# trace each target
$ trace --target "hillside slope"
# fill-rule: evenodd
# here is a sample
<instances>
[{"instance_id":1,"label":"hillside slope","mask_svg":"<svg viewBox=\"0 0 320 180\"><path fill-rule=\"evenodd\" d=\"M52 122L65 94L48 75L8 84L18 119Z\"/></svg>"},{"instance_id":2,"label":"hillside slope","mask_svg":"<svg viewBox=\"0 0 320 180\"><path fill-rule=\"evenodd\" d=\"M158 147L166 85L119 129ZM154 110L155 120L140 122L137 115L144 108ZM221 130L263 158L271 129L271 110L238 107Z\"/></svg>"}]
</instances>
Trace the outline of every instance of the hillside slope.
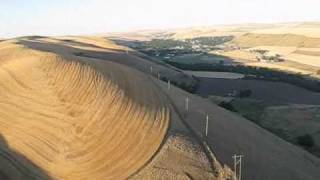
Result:
<instances>
[{"instance_id":1,"label":"hillside slope","mask_svg":"<svg viewBox=\"0 0 320 180\"><path fill-rule=\"evenodd\" d=\"M0 43L0 179L16 180L21 179L151 179L160 179L164 177L171 179L225 179L232 176L230 169L222 166L216 161L212 162L202 148L199 141L193 139L189 131L181 122L162 92L156 84L146 75L141 72L148 72L151 64L155 68L156 72L166 72L172 77L184 76L187 81L189 77L180 72L126 53L126 48L120 47L103 38L93 37L61 37L57 38L41 37L25 37L6 41ZM167 162L172 161L175 165Z\"/></svg>"},{"instance_id":2,"label":"hillside slope","mask_svg":"<svg viewBox=\"0 0 320 180\"><path fill-rule=\"evenodd\" d=\"M318 38L308 37L303 35L287 34L259 34L249 33L235 39L232 43L234 43L242 47L266 46L284 46L300 48L304 47L305 48L320 48L320 38Z\"/></svg>"},{"instance_id":3,"label":"hillside slope","mask_svg":"<svg viewBox=\"0 0 320 180\"><path fill-rule=\"evenodd\" d=\"M184 77L183 73L160 64L137 57L134 52L125 53L125 48L119 47L112 49L92 46L84 40L80 43L49 38L45 39L21 39L17 41L1 43L1 70L0 78L2 95L1 100L0 131L3 137L0 149L2 153L0 160L0 177L8 177L12 179L79 179L139 179L227 179L233 176L228 167L233 165L232 154L244 154L243 179L254 180L315 180L320 179L320 160L302 149L288 143L239 116L216 106L204 99L187 93L174 87L167 91L167 84L150 76L150 66L154 67L152 75L156 77L158 72L167 72L172 78ZM203 137L205 114L209 114L209 137ZM186 96L190 99L189 113L184 110Z\"/></svg>"},{"instance_id":4,"label":"hillside slope","mask_svg":"<svg viewBox=\"0 0 320 180\"><path fill-rule=\"evenodd\" d=\"M168 91L165 83L161 83L162 88L166 91L169 97L175 105L177 110L184 116L184 120L188 125L199 137L203 137L205 133L206 114L209 118L209 126L208 137L204 138L212 149L216 157L220 163L225 164L232 168L233 162L232 155L237 154L244 155L243 174L243 179L250 180L316 180L320 179L320 159L306 151L285 141L256 125L250 121L236 114L221 108L202 98L185 92L177 88L173 88ZM189 111L185 112L185 98L189 97Z\"/></svg>"},{"instance_id":5,"label":"hillside slope","mask_svg":"<svg viewBox=\"0 0 320 180\"><path fill-rule=\"evenodd\" d=\"M0 162L1 171L10 179L25 179L25 177L44 179L44 175L40 173L38 169L31 166L22 158L9 151L10 149L20 153L48 173L51 178L68 179L124 179L139 169L158 149L167 131L169 120L169 111L161 96L150 82L140 73L122 66L108 62L101 64L106 70L94 68L95 64L90 65L83 61L69 60L57 55L30 50L20 46L10 44L8 48L1 45L0 88L1 93L0 98L0 131L7 144L1 146L1 155ZM139 85L144 85L142 90Z\"/></svg>"},{"instance_id":6,"label":"hillside slope","mask_svg":"<svg viewBox=\"0 0 320 180\"><path fill-rule=\"evenodd\" d=\"M172 103L176 108L176 112L179 112L183 118L182 119L198 136L206 140L220 162L229 166L233 166L233 161L232 157L235 153L244 155L243 173L244 179L253 180L315 180L320 179L320 159L304 150L281 139L273 134L265 130L246 119L234 113L225 110L215 105L204 99L185 92L179 89L173 87L168 91L166 83L161 82L162 87L168 96ZM208 137L204 137L206 117L207 113L209 116L209 132ZM189 99L189 113L185 109L185 103L187 96ZM297 45L305 40L293 39L292 45ZM278 44L283 43L287 46L287 39L279 40ZM273 41L273 43L278 41Z\"/></svg>"}]
</instances>

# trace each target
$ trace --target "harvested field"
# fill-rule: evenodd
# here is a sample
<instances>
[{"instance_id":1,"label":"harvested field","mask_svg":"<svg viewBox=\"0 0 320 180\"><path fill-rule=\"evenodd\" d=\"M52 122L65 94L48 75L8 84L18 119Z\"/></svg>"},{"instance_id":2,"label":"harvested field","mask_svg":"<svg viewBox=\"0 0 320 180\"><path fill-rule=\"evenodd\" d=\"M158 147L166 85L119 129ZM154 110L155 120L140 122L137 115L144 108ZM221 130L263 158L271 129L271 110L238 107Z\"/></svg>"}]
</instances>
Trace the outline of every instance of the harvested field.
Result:
<instances>
[{"instance_id":1,"label":"harvested field","mask_svg":"<svg viewBox=\"0 0 320 180\"><path fill-rule=\"evenodd\" d=\"M265 46L282 46L291 47L289 46L296 47L303 47L308 48L306 47L315 48L319 48L320 46L320 38L307 37L302 35L288 34L259 34L249 33L247 34L239 37L233 41L232 42L242 47L246 47Z\"/></svg>"},{"instance_id":2,"label":"harvested field","mask_svg":"<svg viewBox=\"0 0 320 180\"><path fill-rule=\"evenodd\" d=\"M311 52L313 55L318 51L307 51L305 50L301 51L294 47L267 46L259 46L244 50L236 50L228 51L221 53L221 54L234 60L234 63L239 63L248 66L260 67L264 67L274 69L278 69L282 71L305 74L316 76L317 71L318 71L320 66L319 64L320 60L319 56L310 56ZM279 62L261 62L256 59L257 54L249 51L249 50L256 49L267 50L271 53L275 54L279 54L286 60ZM302 54L305 52L310 52L309 54Z\"/></svg>"},{"instance_id":3,"label":"harvested field","mask_svg":"<svg viewBox=\"0 0 320 180\"><path fill-rule=\"evenodd\" d=\"M228 51L221 53L223 56L229 57L233 59L234 59L235 62L237 62L245 64L245 63L258 62L255 54L252 53L247 51L239 50L235 50L231 51Z\"/></svg>"},{"instance_id":4,"label":"harvested field","mask_svg":"<svg viewBox=\"0 0 320 180\"><path fill-rule=\"evenodd\" d=\"M311 56L320 56L320 49L314 50L314 51L307 49L309 50L298 50L294 51L294 53L299 54Z\"/></svg>"},{"instance_id":5,"label":"harvested field","mask_svg":"<svg viewBox=\"0 0 320 180\"><path fill-rule=\"evenodd\" d=\"M305 65L307 64L302 64L292 61L287 61L283 62L275 63L262 62L248 63L244 65L255 67L261 67L266 68L283 71L285 72L294 73L300 74L309 75L316 72L318 69L318 68L311 66Z\"/></svg>"},{"instance_id":6,"label":"harvested field","mask_svg":"<svg viewBox=\"0 0 320 180\"><path fill-rule=\"evenodd\" d=\"M294 23L290 24L290 23L282 25L283 26L270 28L265 28L254 31L252 31L252 33L263 34L294 34L301 35L309 37L313 37L320 38L320 34L319 30L320 28L320 24L317 22L306 22L302 23Z\"/></svg>"},{"instance_id":7,"label":"harvested field","mask_svg":"<svg viewBox=\"0 0 320 180\"><path fill-rule=\"evenodd\" d=\"M13 45L0 52L0 58L5 58L0 67L0 112L0 131L6 143L2 142L1 148L0 167L1 175L10 179L89 179L124 179L136 171L152 157L159 147L167 131L169 120L169 110L162 98L150 81L146 81L146 77L136 71L123 66L108 62L99 65L108 71L96 68L100 62L86 64L89 62L66 59L61 56L29 50L17 45ZM141 89L137 85L143 82L145 88ZM23 158L17 154L23 154ZM34 164L28 163L31 160ZM45 176L44 172L49 172ZM35 166L41 167L41 170Z\"/></svg>"},{"instance_id":8,"label":"harvested field","mask_svg":"<svg viewBox=\"0 0 320 180\"><path fill-rule=\"evenodd\" d=\"M189 130L183 125L162 92L152 78L141 72L149 72L152 65L155 72L167 72L166 75L175 78L183 79L189 82L193 79L179 71L140 58L128 53L124 53L125 49L101 38L101 43L94 44L91 38L69 38L28 37L4 42L0 46L0 102L0 179L18 180L23 179L98 179L147 179L162 178L164 168L168 178L177 179L193 178L198 179L226 179L226 173L232 174L229 168L223 168L216 160L214 165L202 147L200 141L194 141L190 142L186 139L193 139L192 135L175 137L172 144L172 134L169 130L169 124L172 131L183 131L189 134ZM154 163L162 168L152 168ZM179 147L184 147L184 153L180 151Z\"/></svg>"},{"instance_id":9,"label":"harvested field","mask_svg":"<svg viewBox=\"0 0 320 180\"><path fill-rule=\"evenodd\" d=\"M303 64L310 65L308 66L313 66L319 68L320 71L320 57L318 56L313 56L300 54L294 53L287 56L287 57L289 60Z\"/></svg>"},{"instance_id":10,"label":"harvested field","mask_svg":"<svg viewBox=\"0 0 320 180\"><path fill-rule=\"evenodd\" d=\"M305 74L311 74L316 77L320 66L319 50L320 46L320 39L318 36L314 37L298 34L282 33L284 34L272 33L268 34L256 33L248 33L233 40L230 44L235 44L243 48L250 48L246 50L256 49L265 50L272 54L280 54L285 61L281 62L272 63L269 67L290 71L297 72ZM224 52L223 55L236 59L247 60L244 64L250 63L256 54L243 51L245 50L236 50L228 52ZM253 65L256 66L260 66L264 67L264 65L258 62ZM291 63L286 63L286 61L294 62L299 64L298 66Z\"/></svg>"}]
</instances>

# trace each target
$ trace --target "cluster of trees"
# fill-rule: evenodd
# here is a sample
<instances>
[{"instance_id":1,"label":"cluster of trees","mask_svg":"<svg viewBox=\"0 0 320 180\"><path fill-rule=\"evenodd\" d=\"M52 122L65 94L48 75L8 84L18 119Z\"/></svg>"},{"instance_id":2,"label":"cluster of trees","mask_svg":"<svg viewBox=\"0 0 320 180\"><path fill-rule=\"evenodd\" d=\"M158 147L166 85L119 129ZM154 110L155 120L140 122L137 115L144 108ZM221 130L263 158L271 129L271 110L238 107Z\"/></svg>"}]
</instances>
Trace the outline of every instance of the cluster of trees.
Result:
<instances>
[{"instance_id":1,"label":"cluster of trees","mask_svg":"<svg viewBox=\"0 0 320 180\"><path fill-rule=\"evenodd\" d=\"M308 134L304 134L306 135L298 136L297 139L297 143L301 146L305 147L306 148L312 148L314 145L314 140L312 136Z\"/></svg>"},{"instance_id":2,"label":"cluster of trees","mask_svg":"<svg viewBox=\"0 0 320 180\"><path fill-rule=\"evenodd\" d=\"M233 112L237 112L237 111L232 104L233 103L223 101L217 105L219 105L219 106L223 108Z\"/></svg>"},{"instance_id":3,"label":"cluster of trees","mask_svg":"<svg viewBox=\"0 0 320 180\"><path fill-rule=\"evenodd\" d=\"M146 47L155 49L159 50L160 49L173 49L177 47L181 47L185 49L192 49L192 44L190 43L178 40L170 39L153 39L150 41L145 43Z\"/></svg>"},{"instance_id":4,"label":"cluster of trees","mask_svg":"<svg viewBox=\"0 0 320 180\"><path fill-rule=\"evenodd\" d=\"M318 80L306 77L300 74L294 74L277 70L267 68L257 67L251 67L239 65L235 66L227 66L220 64L213 64L203 63L189 64L174 62L167 61L165 62L180 69L186 70L199 71L204 71L227 72L231 72L240 73L246 75L246 79L259 79L273 81L279 81L289 83L316 92L320 92L320 81Z\"/></svg>"},{"instance_id":5,"label":"cluster of trees","mask_svg":"<svg viewBox=\"0 0 320 180\"><path fill-rule=\"evenodd\" d=\"M197 79L195 79L196 81L193 83L189 83L189 84L183 81L180 81L170 80L171 84L175 85L175 86L180 88L190 93L194 94L196 91L198 86L198 82ZM161 80L167 82L168 82L169 79L166 77L161 77Z\"/></svg>"},{"instance_id":6,"label":"cluster of trees","mask_svg":"<svg viewBox=\"0 0 320 180\"><path fill-rule=\"evenodd\" d=\"M244 90L241 90L238 95L240 98L244 98L249 97L252 95L252 90L248 89Z\"/></svg>"},{"instance_id":7,"label":"cluster of trees","mask_svg":"<svg viewBox=\"0 0 320 180\"><path fill-rule=\"evenodd\" d=\"M220 45L232 40L234 36L220 36L218 37L201 37L183 40L167 39L153 39L150 41L148 41L141 43L139 49L146 49L151 48L157 50L171 49L175 49L178 47L182 49L191 50L192 50L193 45L206 46L212 47L215 46Z\"/></svg>"},{"instance_id":8,"label":"cluster of trees","mask_svg":"<svg viewBox=\"0 0 320 180\"><path fill-rule=\"evenodd\" d=\"M233 112L237 112L237 111L234 107L231 102L227 102L223 101L222 102L218 104L221 107L228 110ZM246 90L242 90L238 92L237 97L242 98L246 98L251 96L252 94L252 90L248 89L244 89Z\"/></svg>"},{"instance_id":9,"label":"cluster of trees","mask_svg":"<svg viewBox=\"0 0 320 180\"><path fill-rule=\"evenodd\" d=\"M140 52L153 57L157 56L161 57L165 57L171 55L178 56L178 55L195 54L200 53L202 52L192 50L178 49L161 49L157 50L153 49L143 49L138 51L140 51Z\"/></svg>"},{"instance_id":10,"label":"cluster of trees","mask_svg":"<svg viewBox=\"0 0 320 180\"><path fill-rule=\"evenodd\" d=\"M265 53L270 52L268 50L256 49L252 50L251 51L251 52L255 52L258 53L262 55L267 54Z\"/></svg>"},{"instance_id":11,"label":"cluster of trees","mask_svg":"<svg viewBox=\"0 0 320 180\"><path fill-rule=\"evenodd\" d=\"M264 60L273 61L281 62L285 60L280 56L282 55L276 54L274 55L263 55L260 57Z\"/></svg>"},{"instance_id":12,"label":"cluster of trees","mask_svg":"<svg viewBox=\"0 0 320 180\"><path fill-rule=\"evenodd\" d=\"M191 39L187 39L186 42L190 43L195 42L199 44L199 45L208 46L215 46L223 44L232 40L233 40L234 37L232 36L220 36L216 37L200 37Z\"/></svg>"}]
</instances>

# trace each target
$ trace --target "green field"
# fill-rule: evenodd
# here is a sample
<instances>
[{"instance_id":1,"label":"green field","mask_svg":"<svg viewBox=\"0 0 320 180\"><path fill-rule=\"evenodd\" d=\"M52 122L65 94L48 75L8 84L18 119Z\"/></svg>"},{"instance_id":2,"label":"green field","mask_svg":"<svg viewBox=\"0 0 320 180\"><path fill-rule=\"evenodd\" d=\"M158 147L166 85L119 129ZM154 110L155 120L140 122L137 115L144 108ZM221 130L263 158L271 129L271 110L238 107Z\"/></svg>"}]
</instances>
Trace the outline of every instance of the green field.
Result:
<instances>
[{"instance_id":1,"label":"green field","mask_svg":"<svg viewBox=\"0 0 320 180\"><path fill-rule=\"evenodd\" d=\"M232 107L232 111L241 115L251 121L273 133L285 140L294 144L298 145L317 156L320 157L320 105L295 105L291 104L283 105L274 105L265 103L265 102L249 98L239 98L227 99L216 96L212 96L209 98L213 103L220 104L223 100ZM305 144L298 139L305 141L305 137L309 137L308 142L312 140L312 144Z\"/></svg>"},{"instance_id":2,"label":"green field","mask_svg":"<svg viewBox=\"0 0 320 180\"><path fill-rule=\"evenodd\" d=\"M200 54L194 53L196 54L188 54L176 56L169 59L168 61L177 63L190 64L204 63L207 64L231 64L232 62L231 60L222 56L212 55L205 54L201 53Z\"/></svg>"}]
</instances>

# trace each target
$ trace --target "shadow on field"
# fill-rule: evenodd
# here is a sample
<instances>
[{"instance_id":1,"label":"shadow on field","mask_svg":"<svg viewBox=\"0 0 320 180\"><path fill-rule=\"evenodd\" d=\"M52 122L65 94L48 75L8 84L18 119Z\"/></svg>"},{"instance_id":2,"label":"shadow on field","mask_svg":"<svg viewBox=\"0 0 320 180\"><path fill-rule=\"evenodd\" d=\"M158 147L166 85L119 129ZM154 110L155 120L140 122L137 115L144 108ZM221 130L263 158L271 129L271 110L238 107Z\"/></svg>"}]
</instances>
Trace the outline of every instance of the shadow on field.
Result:
<instances>
[{"instance_id":1,"label":"shadow on field","mask_svg":"<svg viewBox=\"0 0 320 180\"><path fill-rule=\"evenodd\" d=\"M66 44L62 44L50 43L42 41L36 41L20 40L16 43L25 46L32 49L47 52L58 54L63 56L67 56L74 55L79 57L94 58L111 61L120 64L124 64L132 66L141 71L145 71L149 70L149 67L146 67L138 65L136 61L132 60L132 57L128 58L128 56L124 50L110 49L105 49L109 51L103 51L89 50L72 47ZM78 45L80 46L84 46L87 44L76 41L72 41L73 43ZM102 50L104 48L98 47ZM89 46L85 46L88 47L92 47L91 45Z\"/></svg>"},{"instance_id":2,"label":"shadow on field","mask_svg":"<svg viewBox=\"0 0 320 180\"><path fill-rule=\"evenodd\" d=\"M165 63L161 63L147 59L141 58L139 53L135 52L131 52L128 54L125 50L111 49L101 50L103 51L95 50L91 50L79 48L72 47L66 44L51 43L43 41L36 41L20 40L16 43L25 46L31 49L58 54L67 57L67 59L73 59L77 57L82 58L87 58L86 61L92 58L96 59L109 61L114 63L121 64L145 73L150 75L150 68L153 67L153 76L157 76L158 73L161 74L161 79L170 79L173 84L180 84L179 87L187 87L190 89L195 88L197 84L197 80L193 77L188 75L177 69ZM78 43L78 41L72 41Z\"/></svg>"},{"instance_id":3,"label":"shadow on field","mask_svg":"<svg viewBox=\"0 0 320 180\"><path fill-rule=\"evenodd\" d=\"M40 167L35 164L25 156L22 154L10 148L9 144L7 142L4 137L0 134L0 179L3 180L31 180L38 179L45 180L49 180L53 179L47 173L47 172Z\"/></svg>"}]
</instances>

